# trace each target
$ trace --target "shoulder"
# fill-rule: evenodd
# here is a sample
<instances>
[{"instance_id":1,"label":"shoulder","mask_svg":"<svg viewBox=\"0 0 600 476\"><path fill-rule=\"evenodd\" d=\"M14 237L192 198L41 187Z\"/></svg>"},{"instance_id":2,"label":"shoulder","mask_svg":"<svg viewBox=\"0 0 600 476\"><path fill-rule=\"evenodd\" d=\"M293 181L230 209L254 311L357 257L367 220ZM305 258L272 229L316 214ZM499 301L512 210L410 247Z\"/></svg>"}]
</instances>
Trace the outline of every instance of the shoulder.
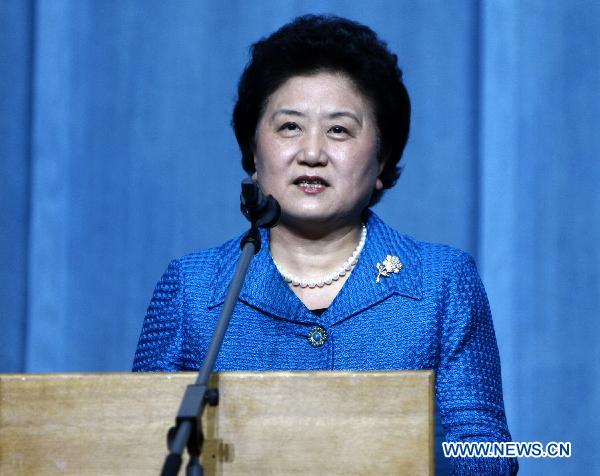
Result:
<instances>
[{"instance_id":1,"label":"shoulder","mask_svg":"<svg viewBox=\"0 0 600 476\"><path fill-rule=\"evenodd\" d=\"M468 253L460 249L444 244L419 240L409 235L403 234L386 224L372 212L369 212L368 224L373 246L377 255L384 257L391 251L397 253L400 259L405 266L405 273L411 269L414 276L423 286L426 293L428 288L438 288L437 292L441 291L440 286L462 278L472 279L479 278L474 258Z\"/></svg>"},{"instance_id":2,"label":"shoulder","mask_svg":"<svg viewBox=\"0 0 600 476\"><path fill-rule=\"evenodd\" d=\"M419 259L424 265L437 264L460 266L469 266L474 264L474 258L468 253L460 249L445 244L420 240L406 234L403 234L388 225L373 212L369 212L368 225L374 231L373 235L377 246L384 248L391 243L399 245L409 257L414 257Z\"/></svg>"},{"instance_id":3,"label":"shoulder","mask_svg":"<svg viewBox=\"0 0 600 476\"><path fill-rule=\"evenodd\" d=\"M164 301L171 302L170 307L176 307L185 311L191 308L197 309L208 306L215 288L228 280L226 276L232 277L233 267L237 261L237 257L240 253L241 236L232 239L218 246L192 252L171 260L166 270L156 285L150 308L156 303L160 304Z\"/></svg>"},{"instance_id":4,"label":"shoulder","mask_svg":"<svg viewBox=\"0 0 600 476\"><path fill-rule=\"evenodd\" d=\"M426 266L454 271L469 269L475 269L475 260L472 255L465 251L445 244L423 241L418 241L422 259L424 266Z\"/></svg>"},{"instance_id":5,"label":"shoulder","mask_svg":"<svg viewBox=\"0 0 600 476\"><path fill-rule=\"evenodd\" d=\"M201 295L206 294L218 278L231 271L224 271L224 263L237 262L236 254L239 254L241 237L236 237L218 246L192 252L171 260L157 285L156 291L164 292L168 289L173 293L182 296L192 293L195 299L201 299Z\"/></svg>"},{"instance_id":6,"label":"shoulder","mask_svg":"<svg viewBox=\"0 0 600 476\"><path fill-rule=\"evenodd\" d=\"M198 250L191 252L173 260L170 265L177 267L182 275L194 274L212 269L222 260L228 258L232 258L239 254L241 236L228 240L220 245L202 250Z\"/></svg>"}]
</instances>

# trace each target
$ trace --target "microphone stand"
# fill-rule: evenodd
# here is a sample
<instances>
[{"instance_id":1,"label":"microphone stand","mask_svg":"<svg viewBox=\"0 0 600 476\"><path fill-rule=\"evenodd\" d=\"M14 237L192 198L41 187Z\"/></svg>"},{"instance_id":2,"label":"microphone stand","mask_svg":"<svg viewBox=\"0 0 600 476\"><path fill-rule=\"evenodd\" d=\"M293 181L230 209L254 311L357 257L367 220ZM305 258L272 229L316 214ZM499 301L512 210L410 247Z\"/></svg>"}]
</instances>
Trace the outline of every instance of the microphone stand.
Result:
<instances>
[{"instance_id":1,"label":"microphone stand","mask_svg":"<svg viewBox=\"0 0 600 476\"><path fill-rule=\"evenodd\" d=\"M222 344L224 336L241 290L253 255L259 252L261 246L260 227L270 228L276 225L280 215L280 206L272 196L264 197L257 184L250 179L244 179L242 183L241 204L241 211L251 223L251 228L241 241L242 253L235 270L214 334L195 383L187 387L178 412L175 426L169 429L167 437L169 453L164 462L160 476L170 476L177 475L181 466L184 447L188 448L189 460L186 470L187 476L203 476L203 469L199 461L204 439L201 422L201 416L206 405L216 406L219 400L218 389L208 389L208 382Z\"/></svg>"}]
</instances>

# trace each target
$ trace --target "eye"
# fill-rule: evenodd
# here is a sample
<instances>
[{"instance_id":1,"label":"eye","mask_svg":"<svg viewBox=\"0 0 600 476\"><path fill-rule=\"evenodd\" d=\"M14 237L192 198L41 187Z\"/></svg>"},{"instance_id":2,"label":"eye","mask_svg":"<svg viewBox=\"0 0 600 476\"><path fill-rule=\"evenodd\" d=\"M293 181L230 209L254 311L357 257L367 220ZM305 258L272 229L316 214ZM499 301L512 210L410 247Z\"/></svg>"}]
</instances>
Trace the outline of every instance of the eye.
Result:
<instances>
[{"instance_id":1,"label":"eye","mask_svg":"<svg viewBox=\"0 0 600 476\"><path fill-rule=\"evenodd\" d=\"M348 129L344 127L339 125L335 125L330 128L328 132L336 136L342 136L349 135L349 131Z\"/></svg>"},{"instance_id":2,"label":"eye","mask_svg":"<svg viewBox=\"0 0 600 476\"><path fill-rule=\"evenodd\" d=\"M298 125L292 122L287 122L280 126L278 130L281 131L285 131L294 132L298 130L300 130L299 129Z\"/></svg>"}]
</instances>

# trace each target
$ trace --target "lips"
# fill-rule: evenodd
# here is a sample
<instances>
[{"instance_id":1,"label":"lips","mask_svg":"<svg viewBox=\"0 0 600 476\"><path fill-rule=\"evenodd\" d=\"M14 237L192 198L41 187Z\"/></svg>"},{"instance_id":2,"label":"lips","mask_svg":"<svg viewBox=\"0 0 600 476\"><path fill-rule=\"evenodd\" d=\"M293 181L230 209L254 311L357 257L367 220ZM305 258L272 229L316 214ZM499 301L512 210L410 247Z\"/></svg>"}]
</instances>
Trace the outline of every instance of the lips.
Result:
<instances>
[{"instance_id":1,"label":"lips","mask_svg":"<svg viewBox=\"0 0 600 476\"><path fill-rule=\"evenodd\" d=\"M311 195L318 194L324 191L329 184L326 180L319 176L308 176L304 175L299 177L295 179L293 183L299 187L305 194Z\"/></svg>"},{"instance_id":2,"label":"lips","mask_svg":"<svg viewBox=\"0 0 600 476\"><path fill-rule=\"evenodd\" d=\"M305 175L299 177L295 179L293 183L296 185L308 186L312 186L317 187L315 186L326 187L330 185L326 180L319 176L309 176Z\"/></svg>"}]
</instances>

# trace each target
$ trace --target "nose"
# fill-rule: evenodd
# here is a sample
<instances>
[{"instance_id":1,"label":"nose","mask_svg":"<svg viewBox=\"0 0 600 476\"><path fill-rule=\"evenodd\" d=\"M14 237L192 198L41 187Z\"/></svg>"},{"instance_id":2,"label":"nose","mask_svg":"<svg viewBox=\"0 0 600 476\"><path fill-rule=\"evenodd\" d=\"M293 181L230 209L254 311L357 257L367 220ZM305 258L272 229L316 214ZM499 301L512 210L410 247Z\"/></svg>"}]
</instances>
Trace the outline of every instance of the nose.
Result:
<instances>
[{"instance_id":1,"label":"nose","mask_svg":"<svg viewBox=\"0 0 600 476\"><path fill-rule=\"evenodd\" d=\"M304 134L304 135L301 145L301 149L298 154L298 162L313 167L326 165L328 161L328 156L325 150L326 138L318 131L312 131Z\"/></svg>"}]
</instances>

